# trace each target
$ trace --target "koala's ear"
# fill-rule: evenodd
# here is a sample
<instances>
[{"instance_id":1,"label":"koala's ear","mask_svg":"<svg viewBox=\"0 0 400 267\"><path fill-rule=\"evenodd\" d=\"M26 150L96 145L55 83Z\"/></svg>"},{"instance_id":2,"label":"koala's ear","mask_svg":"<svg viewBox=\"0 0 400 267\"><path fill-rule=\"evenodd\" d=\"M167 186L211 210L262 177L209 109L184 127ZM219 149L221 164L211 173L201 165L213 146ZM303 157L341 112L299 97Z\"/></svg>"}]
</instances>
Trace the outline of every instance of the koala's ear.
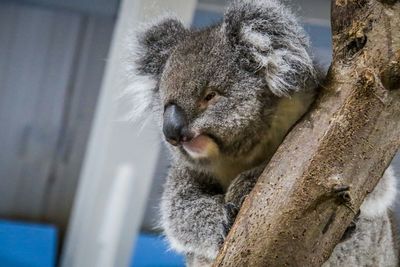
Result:
<instances>
[{"instance_id":1,"label":"koala's ear","mask_svg":"<svg viewBox=\"0 0 400 267\"><path fill-rule=\"evenodd\" d=\"M245 1L236 1L231 4L224 16L224 20L222 26L222 30L235 52L238 53L239 64L246 69L259 73L264 77L271 91L278 96L287 95L292 91L296 91L302 89L311 81L315 82L315 72L312 58L309 48L309 41L303 29L298 23L295 17L286 6L275 0L264 1L258 0L249 0Z\"/></svg>"},{"instance_id":2,"label":"koala's ear","mask_svg":"<svg viewBox=\"0 0 400 267\"><path fill-rule=\"evenodd\" d=\"M155 99L157 96L157 82L161 73L174 47L183 39L187 32L182 23L175 19L167 18L160 21L145 28L142 32L135 34L135 38L131 38L128 42L128 54L125 59L128 83L128 85L123 92L123 96L131 102L132 106L129 113L127 114L126 119L135 121L147 115L151 108L157 108Z\"/></svg>"},{"instance_id":3,"label":"koala's ear","mask_svg":"<svg viewBox=\"0 0 400 267\"><path fill-rule=\"evenodd\" d=\"M187 31L179 20L168 18L148 28L137 36L136 66L137 71L141 74L154 75L156 76L160 74L172 50L184 37Z\"/></svg>"}]
</instances>

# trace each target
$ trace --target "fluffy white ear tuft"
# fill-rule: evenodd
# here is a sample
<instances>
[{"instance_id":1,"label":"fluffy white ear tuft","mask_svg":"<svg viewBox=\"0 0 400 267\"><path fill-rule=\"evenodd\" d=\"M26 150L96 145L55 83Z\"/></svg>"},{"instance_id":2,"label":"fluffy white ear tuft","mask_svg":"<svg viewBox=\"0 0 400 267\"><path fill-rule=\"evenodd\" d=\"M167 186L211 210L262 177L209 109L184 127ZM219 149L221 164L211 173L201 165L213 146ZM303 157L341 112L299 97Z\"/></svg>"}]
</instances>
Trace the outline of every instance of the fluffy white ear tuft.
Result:
<instances>
[{"instance_id":1,"label":"fluffy white ear tuft","mask_svg":"<svg viewBox=\"0 0 400 267\"><path fill-rule=\"evenodd\" d=\"M143 117L146 111L150 111L150 109L155 100L157 92L157 83L165 65L173 49L185 35L187 31L181 22L169 14L167 14L150 23L140 25L137 31L130 34L126 39L126 46L127 50L125 59L124 59L126 75L128 83L127 87L123 92L122 97L127 98L132 104L132 108L126 118L130 120L136 120Z\"/></svg>"},{"instance_id":2,"label":"fluffy white ear tuft","mask_svg":"<svg viewBox=\"0 0 400 267\"><path fill-rule=\"evenodd\" d=\"M299 24L295 16L291 13L289 9L279 2L274 0L265 1L255 0L248 0L246 1L236 1L230 6L225 14L224 20L222 28L231 44L241 53L242 61L247 63L246 68L262 73L271 91L278 96L286 95L293 91L297 91L311 85L315 85L317 79L313 61L309 46L309 40L303 29Z\"/></svg>"},{"instance_id":3,"label":"fluffy white ear tuft","mask_svg":"<svg viewBox=\"0 0 400 267\"><path fill-rule=\"evenodd\" d=\"M138 75L130 80L128 85L125 89L122 97L126 99L130 102L132 107L126 116L125 119L132 121L136 121L144 117L145 114L151 110L151 106L154 100L154 96L156 85L156 81L153 76L147 75Z\"/></svg>"},{"instance_id":4,"label":"fluffy white ear tuft","mask_svg":"<svg viewBox=\"0 0 400 267\"><path fill-rule=\"evenodd\" d=\"M136 122L137 121L142 120L146 111L150 111L151 106L153 99L156 86L156 79L153 75L140 72L137 61L141 54L146 53L145 47L140 44L138 38L143 30L139 32L132 32L126 37L125 41L126 53L123 60L125 71L125 77L127 85L124 89L120 97L123 101L127 101L130 107L128 113L122 119Z\"/></svg>"}]
</instances>

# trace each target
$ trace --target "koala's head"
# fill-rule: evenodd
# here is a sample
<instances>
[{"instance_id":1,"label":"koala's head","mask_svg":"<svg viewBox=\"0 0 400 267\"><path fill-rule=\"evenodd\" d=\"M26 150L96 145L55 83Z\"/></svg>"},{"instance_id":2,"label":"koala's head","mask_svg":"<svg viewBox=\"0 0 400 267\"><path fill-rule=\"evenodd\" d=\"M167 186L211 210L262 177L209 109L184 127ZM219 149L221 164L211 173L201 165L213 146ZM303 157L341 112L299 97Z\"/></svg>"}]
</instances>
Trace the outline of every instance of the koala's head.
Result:
<instances>
[{"instance_id":1,"label":"koala's head","mask_svg":"<svg viewBox=\"0 0 400 267\"><path fill-rule=\"evenodd\" d=\"M243 1L233 3L228 9L221 23L202 30L188 30L176 19L168 18L150 27L138 36L139 48L135 55L136 75L146 77L153 82L150 88L144 88L150 97L144 100L159 118L163 133L171 148L192 161L205 163L218 157L243 157L250 153L268 133L274 111L280 99L304 88L306 83L314 79L314 70L307 37L292 14L279 3L272 1Z\"/></svg>"}]
</instances>

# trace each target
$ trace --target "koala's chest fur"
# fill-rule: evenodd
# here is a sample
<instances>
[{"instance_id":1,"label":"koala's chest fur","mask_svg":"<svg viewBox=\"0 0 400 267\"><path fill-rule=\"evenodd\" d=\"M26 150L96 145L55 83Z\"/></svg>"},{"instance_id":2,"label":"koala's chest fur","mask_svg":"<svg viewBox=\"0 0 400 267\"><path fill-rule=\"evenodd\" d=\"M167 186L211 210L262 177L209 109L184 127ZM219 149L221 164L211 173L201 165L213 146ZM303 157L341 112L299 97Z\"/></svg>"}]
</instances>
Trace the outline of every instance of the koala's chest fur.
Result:
<instances>
[{"instance_id":1,"label":"koala's chest fur","mask_svg":"<svg viewBox=\"0 0 400 267\"><path fill-rule=\"evenodd\" d=\"M264 134L258 145L253 148L248 154L238 158L230 158L229 155L222 155L213 162L210 167L212 173L225 190L236 176L237 177L241 172L248 170L261 164L267 164L289 130L296 122L307 110L314 98L315 92L303 92L294 94L292 97L283 97L277 105L272 117L268 131Z\"/></svg>"}]
</instances>

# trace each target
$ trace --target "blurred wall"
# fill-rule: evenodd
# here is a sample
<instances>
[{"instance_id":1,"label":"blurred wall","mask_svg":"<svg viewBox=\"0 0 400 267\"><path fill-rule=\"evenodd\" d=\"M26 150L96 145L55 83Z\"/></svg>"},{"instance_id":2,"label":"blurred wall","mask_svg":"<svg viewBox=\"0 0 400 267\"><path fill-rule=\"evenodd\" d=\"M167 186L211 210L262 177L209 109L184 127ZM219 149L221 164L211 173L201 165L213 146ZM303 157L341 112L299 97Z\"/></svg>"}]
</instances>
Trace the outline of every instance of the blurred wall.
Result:
<instances>
[{"instance_id":1,"label":"blurred wall","mask_svg":"<svg viewBox=\"0 0 400 267\"><path fill-rule=\"evenodd\" d=\"M96 102L115 20L113 14L96 14L95 10L89 12L85 9L60 6L50 1L0 1L0 8L0 183L0 217L39 221L53 223L64 229L67 224L75 192Z\"/></svg>"},{"instance_id":2,"label":"blurred wall","mask_svg":"<svg viewBox=\"0 0 400 267\"><path fill-rule=\"evenodd\" d=\"M133 52L129 52L132 33L142 28L144 23L148 23L168 11L174 12L186 26L190 25L197 0L122 0L120 8L97 107L76 197L62 257L61 265L66 267L75 266L79 267L94 266L127 266L131 256L134 239L140 227L149 191L154 173L158 167L157 160L160 154L160 138L158 129L151 124L133 123L123 119L126 115L127 108L132 109L132 104L128 98L123 98L127 101L117 101L128 85L132 86L126 76L127 68L126 61Z\"/></svg>"}]
</instances>

